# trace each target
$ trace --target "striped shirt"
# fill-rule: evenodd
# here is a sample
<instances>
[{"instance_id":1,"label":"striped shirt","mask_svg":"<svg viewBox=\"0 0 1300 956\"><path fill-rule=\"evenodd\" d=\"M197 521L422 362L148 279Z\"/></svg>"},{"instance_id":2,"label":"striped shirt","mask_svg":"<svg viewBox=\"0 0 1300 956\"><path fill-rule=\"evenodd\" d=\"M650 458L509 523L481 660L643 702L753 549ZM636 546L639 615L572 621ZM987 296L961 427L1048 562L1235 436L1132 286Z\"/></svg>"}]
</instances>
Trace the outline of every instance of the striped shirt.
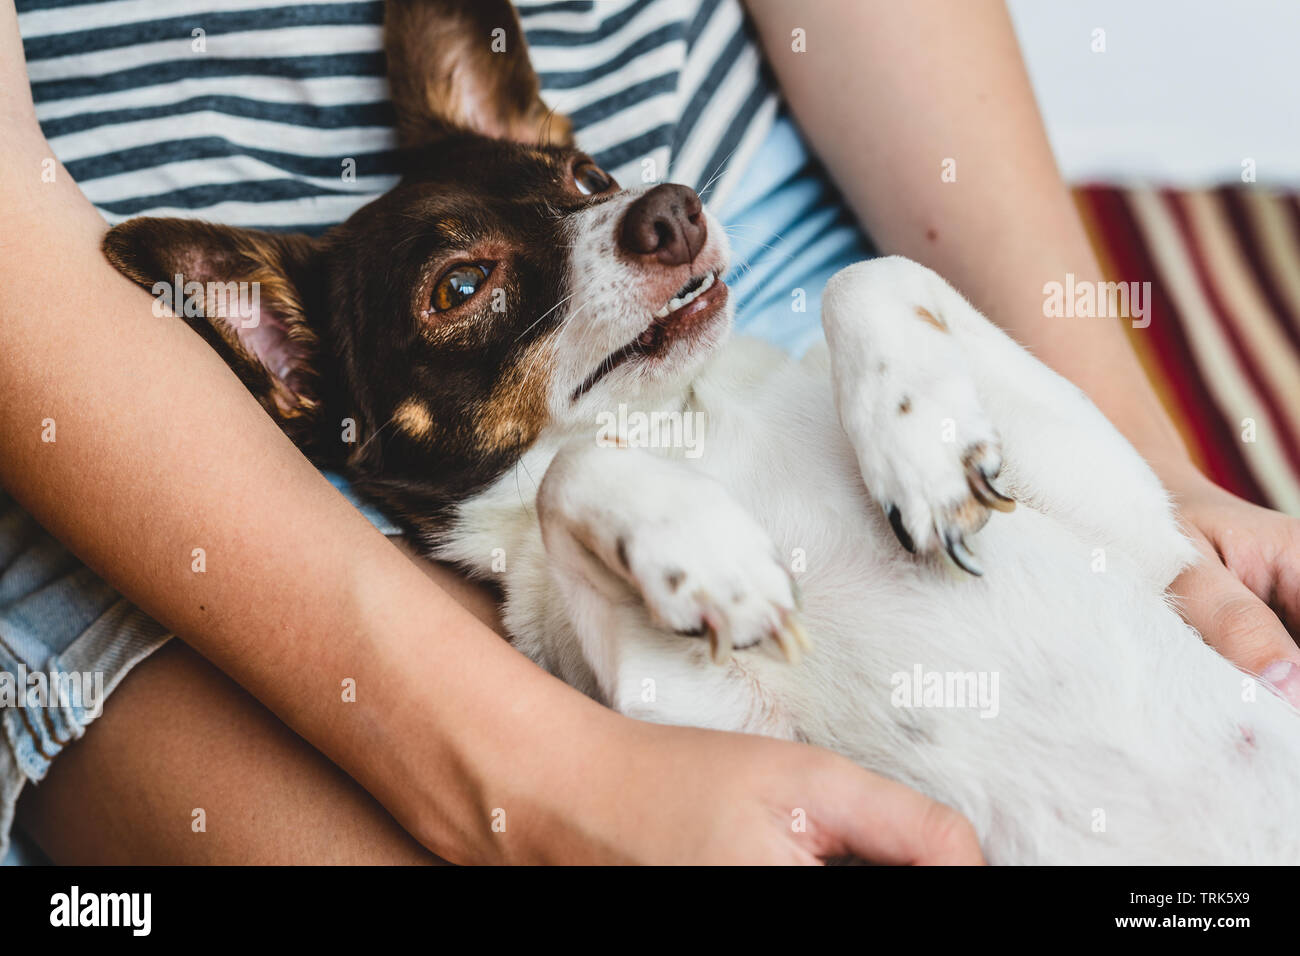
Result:
<instances>
[{"instance_id":1,"label":"striped shirt","mask_svg":"<svg viewBox=\"0 0 1300 956\"><path fill-rule=\"evenodd\" d=\"M319 233L396 184L394 118L384 74L380 0L168 0L164 16L152 0L16 0L38 118L55 154L111 223L138 215L193 216L240 226ZM578 143L624 185L673 180L696 187L728 228L736 266L728 277L742 330L763 336L797 353L819 339L820 289L835 269L872 254L869 245L781 105L739 0L518 0L517 6L546 104L572 117Z\"/></svg>"},{"instance_id":2,"label":"striped shirt","mask_svg":"<svg viewBox=\"0 0 1300 956\"><path fill-rule=\"evenodd\" d=\"M393 115L385 82L380 0L167 0L16 0L37 117L57 157L110 223L143 214L195 216L241 226L320 232L393 186L397 179ZM573 118L578 143L623 184L672 180L708 190L714 203L724 198L773 123L778 103L739 0L521 0L516 3L546 103Z\"/></svg>"}]
</instances>

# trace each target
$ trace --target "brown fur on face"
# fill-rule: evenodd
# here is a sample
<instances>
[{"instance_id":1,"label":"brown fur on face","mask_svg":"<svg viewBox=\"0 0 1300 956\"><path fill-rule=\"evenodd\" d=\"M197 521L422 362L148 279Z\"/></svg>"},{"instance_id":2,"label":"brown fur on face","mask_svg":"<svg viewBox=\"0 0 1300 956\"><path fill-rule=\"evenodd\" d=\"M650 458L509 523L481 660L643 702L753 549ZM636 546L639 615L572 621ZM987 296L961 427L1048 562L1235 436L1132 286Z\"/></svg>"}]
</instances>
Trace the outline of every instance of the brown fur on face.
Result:
<instances>
[{"instance_id":1,"label":"brown fur on face","mask_svg":"<svg viewBox=\"0 0 1300 956\"><path fill-rule=\"evenodd\" d=\"M405 400L397 406L391 419L400 430L416 441L424 442L433 439L435 425L433 412L424 400L414 396Z\"/></svg>"},{"instance_id":2,"label":"brown fur on face","mask_svg":"<svg viewBox=\"0 0 1300 956\"><path fill-rule=\"evenodd\" d=\"M211 308L185 319L215 347L291 438L320 465L345 468L356 486L414 529L432 533L452 507L512 467L547 424L553 336L566 314L555 306L566 297L566 215L609 197L584 194L574 182L574 166L590 159L568 145L569 123L542 107L515 12L504 0L389 0L385 42L403 149L404 176L400 184L318 239L277 235L186 220L138 219L116 226L104 240L105 255L121 272L147 289L180 273L187 282L259 282L262 319L253 331ZM430 292L452 266L490 261L492 272L470 299L444 313L434 310ZM495 28L504 30L506 53L490 52Z\"/></svg>"},{"instance_id":3,"label":"brown fur on face","mask_svg":"<svg viewBox=\"0 0 1300 956\"><path fill-rule=\"evenodd\" d=\"M537 339L525 352L520 362L499 380L480 417L479 433L489 449L497 451L526 448L534 441L548 420L547 398L550 381L549 373L553 351L553 339L548 337Z\"/></svg>"}]
</instances>

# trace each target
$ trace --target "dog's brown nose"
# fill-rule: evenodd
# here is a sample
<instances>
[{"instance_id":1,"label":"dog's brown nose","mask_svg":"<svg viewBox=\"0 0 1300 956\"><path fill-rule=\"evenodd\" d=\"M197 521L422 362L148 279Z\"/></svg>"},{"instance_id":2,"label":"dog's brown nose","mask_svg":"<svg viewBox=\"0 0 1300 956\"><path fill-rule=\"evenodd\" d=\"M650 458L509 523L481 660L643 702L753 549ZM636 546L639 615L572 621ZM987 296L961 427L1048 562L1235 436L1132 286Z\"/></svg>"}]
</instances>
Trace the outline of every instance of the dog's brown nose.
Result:
<instances>
[{"instance_id":1,"label":"dog's brown nose","mask_svg":"<svg viewBox=\"0 0 1300 956\"><path fill-rule=\"evenodd\" d=\"M707 236L707 229L700 199L692 189L678 184L661 184L651 189L636 200L627 211L620 232L620 244L625 251L638 255L652 256L664 265L682 265L691 262L704 246Z\"/></svg>"}]
</instances>

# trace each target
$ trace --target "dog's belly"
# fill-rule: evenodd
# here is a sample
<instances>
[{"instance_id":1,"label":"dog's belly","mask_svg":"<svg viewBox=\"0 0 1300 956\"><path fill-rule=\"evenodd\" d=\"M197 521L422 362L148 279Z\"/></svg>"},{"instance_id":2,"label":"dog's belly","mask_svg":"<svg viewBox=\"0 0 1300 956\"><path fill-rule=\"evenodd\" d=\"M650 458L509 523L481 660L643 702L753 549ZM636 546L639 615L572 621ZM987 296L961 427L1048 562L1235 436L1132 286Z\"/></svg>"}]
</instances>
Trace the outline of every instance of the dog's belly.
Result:
<instances>
[{"instance_id":1,"label":"dog's belly","mask_svg":"<svg viewBox=\"0 0 1300 956\"><path fill-rule=\"evenodd\" d=\"M1300 725L1294 712L1201 643L1138 569L1137 557L1113 550L1103 555L1061 523L1026 507L995 518L971 541L987 572L974 579L944 561L914 558L901 548L865 488L836 418L828 386L815 369L780 366L744 402L720 401L710 412L709 445L698 463L725 483L767 529L795 570L804 599L804 618L817 646L796 668L754 654L753 673L791 716L798 735L943 799L973 820L992 862L1300 862L1296 768L1300 766Z\"/></svg>"}]
</instances>

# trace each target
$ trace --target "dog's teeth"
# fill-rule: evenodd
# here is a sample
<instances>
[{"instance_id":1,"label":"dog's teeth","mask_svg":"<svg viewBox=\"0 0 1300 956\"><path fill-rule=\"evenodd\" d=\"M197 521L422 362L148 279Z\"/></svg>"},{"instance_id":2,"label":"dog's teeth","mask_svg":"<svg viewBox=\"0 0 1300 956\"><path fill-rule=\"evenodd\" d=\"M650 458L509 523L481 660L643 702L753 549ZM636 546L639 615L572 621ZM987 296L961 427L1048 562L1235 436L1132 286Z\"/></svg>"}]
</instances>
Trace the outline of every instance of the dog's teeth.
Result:
<instances>
[{"instance_id":1,"label":"dog's teeth","mask_svg":"<svg viewBox=\"0 0 1300 956\"><path fill-rule=\"evenodd\" d=\"M666 306L653 314L653 318L660 319L667 317L670 313L693 301L713 284L716 276L712 273L708 273L697 288L680 297L673 297Z\"/></svg>"}]
</instances>

